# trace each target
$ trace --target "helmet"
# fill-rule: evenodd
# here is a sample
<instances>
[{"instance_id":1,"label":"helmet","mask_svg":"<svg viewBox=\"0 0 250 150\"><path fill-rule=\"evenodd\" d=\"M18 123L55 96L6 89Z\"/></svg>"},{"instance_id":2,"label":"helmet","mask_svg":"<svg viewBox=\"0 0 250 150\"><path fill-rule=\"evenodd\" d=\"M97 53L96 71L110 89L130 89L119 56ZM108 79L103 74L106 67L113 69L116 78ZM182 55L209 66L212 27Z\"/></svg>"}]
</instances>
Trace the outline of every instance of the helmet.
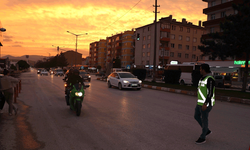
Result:
<instances>
[{"instance_id":1,"label":"helmet","mask_svg":"<svg viewBox=\"0 0 250 150\"><path fill-rule=\"evenodd\" d=\"M73 72L74 74L79 75L79 70L78 69L74 69Z\"/></svg>"}]
</instances>

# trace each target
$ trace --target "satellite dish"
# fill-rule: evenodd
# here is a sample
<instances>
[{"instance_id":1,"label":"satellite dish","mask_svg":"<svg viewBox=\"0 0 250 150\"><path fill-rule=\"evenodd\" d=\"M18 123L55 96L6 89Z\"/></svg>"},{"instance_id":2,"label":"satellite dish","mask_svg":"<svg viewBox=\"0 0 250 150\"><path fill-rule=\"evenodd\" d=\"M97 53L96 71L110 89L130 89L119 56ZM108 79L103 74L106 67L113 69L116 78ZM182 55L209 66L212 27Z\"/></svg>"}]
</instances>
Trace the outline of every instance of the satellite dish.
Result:
<instances>
[{"instance_id":1,"label":"satellite dish","mask_svg":"<svg viewBox=\"0 0 250 150\"><path fill-rule=\"evenodd\" d=\"M0 28L0 31L5 32L7 30L4 28Z\"/></svg>"}]
</instances>

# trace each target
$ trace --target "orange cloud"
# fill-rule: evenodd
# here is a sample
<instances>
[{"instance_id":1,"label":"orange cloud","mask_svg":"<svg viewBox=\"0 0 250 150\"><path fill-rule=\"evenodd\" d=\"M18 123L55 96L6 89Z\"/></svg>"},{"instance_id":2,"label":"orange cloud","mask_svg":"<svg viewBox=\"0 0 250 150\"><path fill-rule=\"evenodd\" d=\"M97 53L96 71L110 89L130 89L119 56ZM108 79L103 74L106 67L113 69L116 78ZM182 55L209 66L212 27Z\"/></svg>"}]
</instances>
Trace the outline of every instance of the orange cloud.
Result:
<instances>
[{"instance_id":1,"label":"orange cloud","mask_svg":"<svg viewBox=\"0 0 250 150\"><path fill-rule=\"evenodd\" d=\"M18 56L25 55L42 55L47 56L48 54L55 55L57 54L56 47L52 47L52 45L63 47L69 50L74 50L75 48L76 37L73 35L66 32L69 31L77 34L88 33L88 35L83 35L78 37L78 52L82 53L84 57L88 56L89 46L90 42L98 41L114 34L142 26L154 22L154 6L154 1L150 0L133 1L131 0L107 0L103 1L97 0L77 0L73 1L67 0L55 0L51 1L37 0L36 1L32 0L21 1L17 0L1 0L0 5L0 20L3 26L7 31L3 33L3 40L2 44L4 45L1 49L1 54ZM185 17L187 21L197 24L199 20L206 21L206 16L202 14L202 10L206 7L206 4L200 0L185 1L185 3L181 0L167 0L158 2L158 11L160 11L157 18L166 17L172 14L175 19L180 20Z\"/></svg>"}]
</instances>

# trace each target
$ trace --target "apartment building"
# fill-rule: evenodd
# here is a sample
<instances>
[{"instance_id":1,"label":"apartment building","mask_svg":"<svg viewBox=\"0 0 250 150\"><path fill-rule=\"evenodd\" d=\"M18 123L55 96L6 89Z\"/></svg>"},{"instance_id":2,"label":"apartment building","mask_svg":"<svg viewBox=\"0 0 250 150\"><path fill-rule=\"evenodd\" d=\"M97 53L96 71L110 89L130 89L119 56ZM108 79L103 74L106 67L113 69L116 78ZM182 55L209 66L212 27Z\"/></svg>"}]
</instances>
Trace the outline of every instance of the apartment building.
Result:
<instances>
[{"instance_id":1,"label":"apartment building","mask_svg":"<svg viewBox=\"0 0 250 150\"><path fill-rule=\"evenodd\" d=\"M72 49L71 51L67 51L63 53L65 58L66 58L67 61L70 66L78 65L82 64L82 54L74 51Z\"/></svg>"},{"instance_id":2,"label":"apartment building","mask_svg":"<svg viewBox=\"0 0 250 150\"><path fill-rule=\"evenodd\" d=\"M106 40L102 39L98 42L98 46L97 61L97 66L101 66L102 68L106 68L106 64L105 66L106 62L106 52L107 48L106 47L107 45Z\"/></svg>"},{"instance_id":3,"label":"apartment building","mask_svg":"<svg viewBox=\"0 0 250 150\"><path fill-rule=\"evenodd\" d=\"M174 60L180 63L185 62L194 62L198 60L202 60L202 54L198 48L198 45L201 45L200 40L201 36L205 33L205 29L201 25L201 21L199 21L199 25L194 25L190 22L188 22L183 17L182 22L175 21L177 20L172 18L172 14L168 17L162 18L157 22L156 55L156 65L164 65L169 63L169 62ZM137 28L136 29L136 34L137 38L135 42L135 66L152 66L154 63L154 39L155 27L153 23Z\"/></svg>"},{"instance_id":4,"label":"apartment building","mask_svg":"<svg viewBox=\"0 0 250 150\"><path fill-rule=\"evenodd\" d=\"M133 31L125 31L122 35L122 41L121 58L121 66L122 68L126 68L129 69L134 62L135 42L135 37L134 33L136 33L132 30Z\"/></svg>"},{"instance_id":5,"label":"apartment building","mask_svg":"<svg viewBox=\"0 0 250 150\"><path fill-rule=\"evenodd\" d=\"M205 27L207 33L223 32L221 28L220 27L220 22L223 22L225 19L226 14L228 16L232 14L236 14L239 13L232 8L232 3L237 3L235 4L242 2L241 0L204 0L202 1L207 2L208 6L207 8L203 9L203 13L207 15L207 21L203 22L203 26ZM203 36L206 37L206 35Z\"/></svg>"},{"instance_id":6,"label":"apartment building","mask_svg":"<svg viewBox=\"0 0 250 150\"><path fill-rule=\"evenodd\" d=\"M89 53L90 61L89 59L90 66L97 66L98 54L98 48L99 42L92 42L91 44L90 42L90 48Z\"/></svg>"}]
</instances>

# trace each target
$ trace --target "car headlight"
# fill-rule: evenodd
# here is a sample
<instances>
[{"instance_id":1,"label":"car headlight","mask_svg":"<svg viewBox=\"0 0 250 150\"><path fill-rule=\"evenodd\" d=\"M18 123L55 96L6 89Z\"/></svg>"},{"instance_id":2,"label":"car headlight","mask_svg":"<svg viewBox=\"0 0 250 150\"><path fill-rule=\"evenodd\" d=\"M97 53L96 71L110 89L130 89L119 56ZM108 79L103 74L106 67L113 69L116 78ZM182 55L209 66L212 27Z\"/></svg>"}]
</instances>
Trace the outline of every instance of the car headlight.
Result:
<instances>
[{"instance_id":1,"label":"car headlight","mask_svg":"<svg viewBox=\"0 0 250 150\"><path fill-rule=\"evenodd\" d=\"M129 83L129 81L123 80L124 83Z\"/></svg>"},{"instance_id":2,"label":"car headlight","mask_svg":"<svg viewBox=\"0 0 250 150\"><path fill-rule=\"evenodd\" d=\"M76 92L75 95L81 97L83 95L82 92Z\"/></svg>"},{"instance_id":3,"label":"car headlight","mask_svg":"<svg viewBox=\"0 0 250 150\"><path fill-rule=\"evenodd\" d=\"M67 87L67 84L65 82L64 86Z\"/></svg>"},{"instance_id":4,"label":"car headlight","mask_svg":"<svg viewBox=\"0 0 250 150\"><path fill-rule=\"evenodd\" d=\"M139 83L142 83L141 79L140 81L139 79Z\"/></svg>"}]
</instances>

